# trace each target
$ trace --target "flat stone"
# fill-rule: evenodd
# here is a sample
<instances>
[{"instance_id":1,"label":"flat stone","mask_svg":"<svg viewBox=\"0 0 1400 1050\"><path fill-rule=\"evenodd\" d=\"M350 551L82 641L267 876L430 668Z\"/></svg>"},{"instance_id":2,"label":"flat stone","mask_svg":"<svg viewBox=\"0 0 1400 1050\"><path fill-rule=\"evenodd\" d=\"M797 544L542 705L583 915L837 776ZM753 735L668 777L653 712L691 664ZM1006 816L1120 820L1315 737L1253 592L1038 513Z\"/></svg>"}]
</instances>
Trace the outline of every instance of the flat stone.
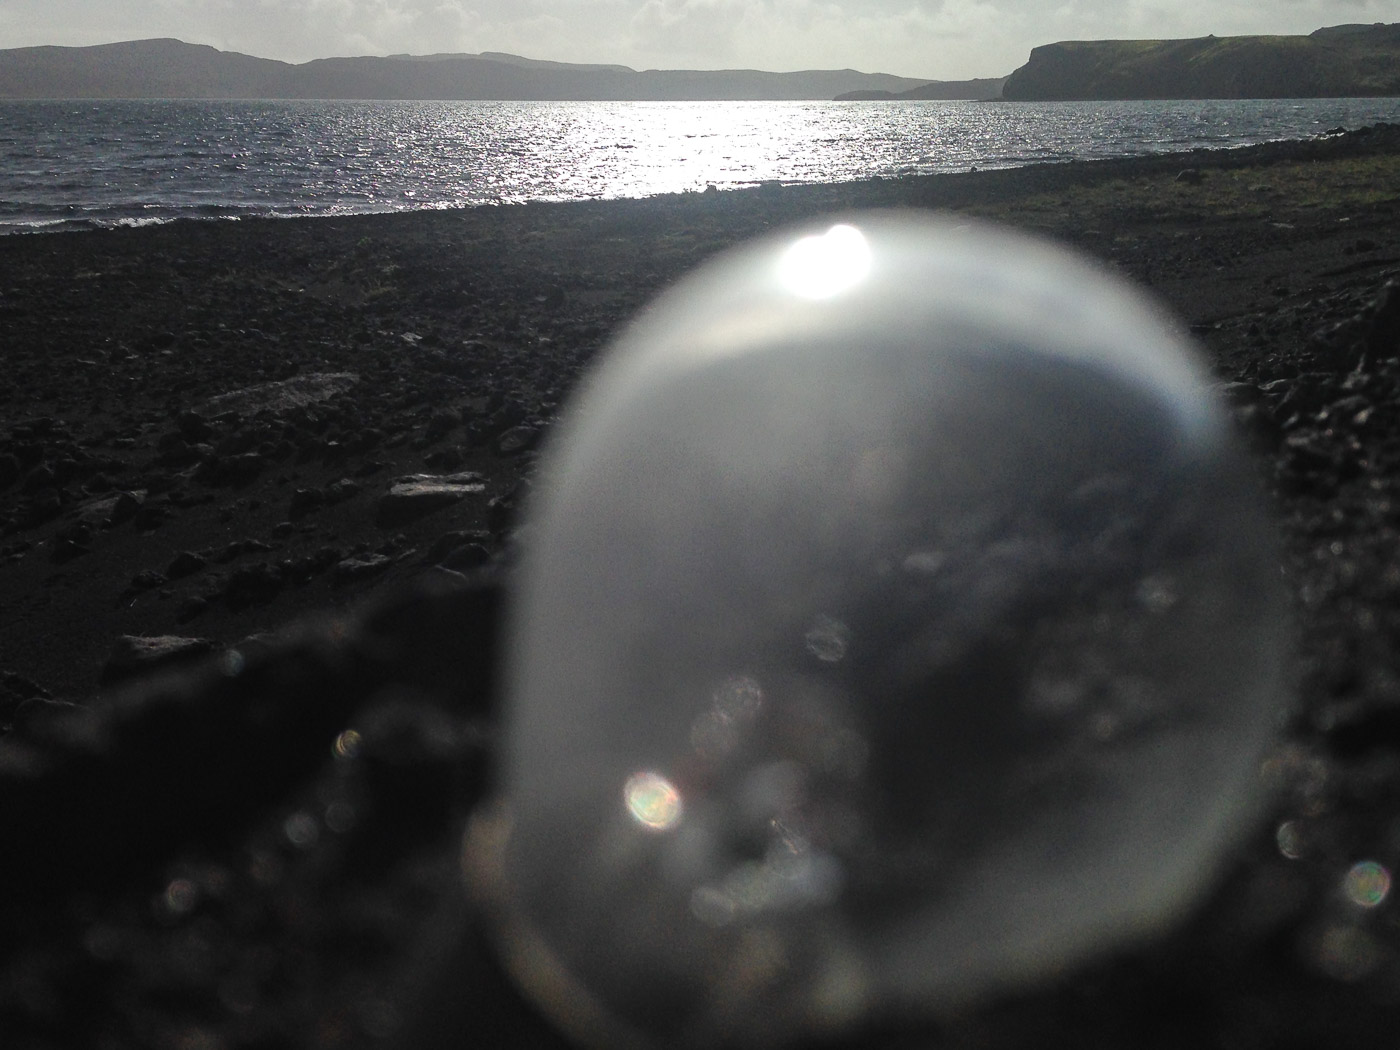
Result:
<instances>
[{"instance_id":1,"label":"flat stone","mask_svg":"<svg viewBox=\"0 0 1400 1050\"><path fill-rule=\"evenodd\" d=\"M396 479L380 500L377 509L378 523L386 526L406 523L455 503L469 495L479 494L485 491L485 483L477 473L464 472L450 475L415 474Z\"/></svg>"},{"instance_id":2,"label":"flat stone","mask_svg":"<svg viewBox=\"0 0 1400 1050\"><path fill-rule=\"evenodd\" d=\"M212 417L231 410L246 415L261 410L279 413L295 408L324 401L344 392L360 380L356 373L313 373L279 381L243 388L213 397L204 403L200 411Z\"/></svg>"},{"instance_id":3,"label":"flat stone","mask_svg":"<svg viewBox=\"0 0 1400 1050\"><path fill-rule=\"evenodd\" d=\"M123 635L118 637L101 671L100 682L104 687L162 667L166 667L196 659L212 651L214 645L207 639L168 635L158 636L141 636Z\"/></svg>"}]
</instances>

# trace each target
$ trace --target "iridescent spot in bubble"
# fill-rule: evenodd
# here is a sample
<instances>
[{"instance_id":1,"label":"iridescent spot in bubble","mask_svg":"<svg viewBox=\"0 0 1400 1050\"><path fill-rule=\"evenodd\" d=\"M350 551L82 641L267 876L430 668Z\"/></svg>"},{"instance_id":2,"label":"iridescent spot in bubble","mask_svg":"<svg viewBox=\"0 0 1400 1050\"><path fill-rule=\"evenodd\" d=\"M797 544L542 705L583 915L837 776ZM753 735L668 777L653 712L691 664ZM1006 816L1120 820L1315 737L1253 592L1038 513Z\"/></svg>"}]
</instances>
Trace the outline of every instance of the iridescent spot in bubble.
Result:
<instances>
[{"instance_id":1,"label":"iridescent spot in bubble","mask_svg":"<svg viewBox=\"0 0 1400 1050\"><path fill-rule=\"evenodd\" d=\"M247 662L245 657L238 649L229 649L219 659L219 666L222 673L226 676L232 678L238 677L244 670Z\"/></svg>"},{"instance_id":2,"label":"iridescent spot in bubble","mask_svg":"<svg viewBox=\"0 0 1400 1050\"><path fill-rule=\"evenodd\" d=\"M1365 908L1375 908L1385 901L1391 887L1391 874L1384 866L1374 861L1368 860L1356 863L1347 873L1344 879L1344 891L1348 899L1358 906Z\"/></svg>"},{"instance_id":3,"label":"iridescent spot in bubble","mask_svg":"<svg viewBox=\"0 0 1400 1050\"><path fill-rule=\"evenodd\" d=\"M1381 948L1377 941L1364 930L1351 926L1337 925L1325 929L1317 940L1314 957L1316 964L1325 974L1337 980L1350 982L1361 980L1373 973L1382 961Z\"/></svg>"},{"instance_id":4,"label":"iridescent spot in bubble","mask_svg":"<svg viewBox=\"0 0 1400 1050\"><path fill-rule=\"evenodd\" d=\"M1177 584L1170 576L1159 575L1146 577L1141 581L1137 590L1138 601L1150 613L1159 614L1170 611L1179 599Z\"/></svg>"},{"instance_id":5,"label":"iridescent spot in bubble","mask_svg":"<svg viewBox=\"0 0 1400 1050\"><path fill-rule=\"evenodd\" d=\"M357 730L349 729L337 735L333 745L333 755L339 759L353 759L358 755L362 744L362 736Z\"/></svg>"},{"instance_id":6,"label":"iridescent spot in bubble","mask_svg":"<svg viewBox=\"0 0 1400 1050\"><path fill-rule=\"evenodd\" d=\"M764 693L758 682L751 677L739 675L725 679L713 692L710 706L699 714L692 724L690 739L695 752L707 758L718 759L733 751L739 744L747 727L757 718L764 703Z\"/></svg>"},{"instance_id":7,"label":"iridescent spot in bubble","mask_svg":"<svg viewBox=\"0 0 1400 1050\"><path fill-rule=\"evenodd\" d=\"M166 888L163 901L164 906L169 915L180 916L190 913L199 902L199 889L191 880L180 878L171 881Z\"/></svg>"},{"instance_id":8,"label":"iridescent spot in bubble","mask_svg":"<svg viewBox=\"0 0 1400 1050\"><path fill-rule=\"evenodd\" d=\"M746 721L756 716L763 703L764 693L759 683L753 678L746 676L735 676L725 680L715 691L713 698L714 709L724 717L737 721Z\"/></svg>"},{"instance_id":9,"label":"iridescent spot in bubble","mask_svg":"<svg viewBox=\"0 0 1400 1050\"><path fill-rule=\"evenodd\" d=\"M1301 856L1303 851L1301 831L1296 821L1288 821L1281 824L1276 831L1276 844L1281 855L1290 860L1298 860Z\"/></svg>"},{"instance_id":10,"label":"iridescent spot in bubble","mask_svg":"<svg viewBox=\"0 0 1400 1050\"><path fill-rule=\"evenodd\" d=\"M805 635L806 650L823 663L835 663L841 661L846 655L850 638L849 628L842 621L827 615L821 615L816 618L813 626Z\"/></svg>"},{"instance_id":11,"label":"iridescent spot in bubble","mask_svg":"<svg viewBox=\"0 0 1400 1050\"><path fill-rule=\"evenodd\" d=\"M283 832L289 843L300 849L308 849L315 845L319 838L319 827L314 817L308 813L301 810L287 817L283 824Z\"/></svg>"},{"instance_id":12,"label":"iridescent spot in bubble","mask_svg":"<svg viewBox=\"0 0 1400 1050\"><path fill-rule=\"evenodd\" d=\"M655 772L644 771L635 774L627 780L624 789L624 799L628 813L636 822L651 830L664 831L672 829L679 823L682 813L682 801L679 791L665 778Z\"/></svg>"}]
</instances>

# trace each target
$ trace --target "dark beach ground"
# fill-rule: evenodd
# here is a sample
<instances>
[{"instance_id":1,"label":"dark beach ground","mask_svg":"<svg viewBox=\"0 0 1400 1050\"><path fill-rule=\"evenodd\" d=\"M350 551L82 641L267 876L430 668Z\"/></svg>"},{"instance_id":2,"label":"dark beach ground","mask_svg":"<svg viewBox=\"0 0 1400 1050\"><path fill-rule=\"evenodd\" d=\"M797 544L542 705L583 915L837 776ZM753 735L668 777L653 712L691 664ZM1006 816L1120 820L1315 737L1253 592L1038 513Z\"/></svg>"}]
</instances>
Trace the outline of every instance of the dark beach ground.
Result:
<instances>
[{"instance_id":1,"label":"dark beach ground","mask_svg":"<svg viewBox=\"0 0 1400 1050\"><path fill-rule=\"evenodd\" d=\"M1297 608L1299 699L1266 771L1275 801L1201 910L1170 936L922 1030L862 1033L860 1046L1371 1047L1390 1044L1400 1009L1400 903L1361 907L1343 892L1346 872L1361 860L1400 867L1400 341L1400 299L1384 289L1400 271L1400 127L1366 133L1220 153L630 202L526 206L393 216L213 223L0 239L0 1026L1 1047L559 1046L561 1041L517 999L475 934L455 873L459 833L486 780L495 705L492 662L516 519L540 441L570 388L613 331L653 294L718 249L789 221L862 207L925 206L1008 222L1070 242L1155 290L1204 343L1278 512L1286 576ZM435 496L390 496L398 478L478 474Z\"/></svg>"}]
</instances>

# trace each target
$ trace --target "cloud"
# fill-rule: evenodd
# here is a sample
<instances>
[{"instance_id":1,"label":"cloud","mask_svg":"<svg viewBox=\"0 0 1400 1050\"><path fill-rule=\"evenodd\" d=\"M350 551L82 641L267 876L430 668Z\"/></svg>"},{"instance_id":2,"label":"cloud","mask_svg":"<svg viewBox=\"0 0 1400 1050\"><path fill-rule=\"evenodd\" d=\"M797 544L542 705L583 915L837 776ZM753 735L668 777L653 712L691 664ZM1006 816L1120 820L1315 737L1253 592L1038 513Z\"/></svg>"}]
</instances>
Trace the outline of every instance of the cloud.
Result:
<instances>
[{"instance_id":1,"label":"cloud","mask_svg":"<svg viewBox=\"0 0 1400 1050\"><path fill-rule=\"evenodd\" d=\"M1400 21L1399 0L1143 0L0 0L0 48L48 43L77 45L165 35L266 57L295 61L336 55L501 50L561 61L621 63L639 67L750 67L776 69L848 67L946 79L1005 74L1024 62L1033 46L1062 39L1223 35L1242 33L1303 33L1337 22Z\"/></svg>"}]
</instances>

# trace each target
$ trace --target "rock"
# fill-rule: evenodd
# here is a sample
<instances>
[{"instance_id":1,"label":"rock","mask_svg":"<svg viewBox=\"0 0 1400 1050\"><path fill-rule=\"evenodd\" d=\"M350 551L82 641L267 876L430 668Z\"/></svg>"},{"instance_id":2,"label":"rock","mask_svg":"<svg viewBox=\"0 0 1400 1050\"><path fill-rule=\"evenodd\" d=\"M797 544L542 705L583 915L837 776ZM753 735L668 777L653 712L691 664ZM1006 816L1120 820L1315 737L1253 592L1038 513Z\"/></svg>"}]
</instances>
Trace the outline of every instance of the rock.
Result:
<instances>
[{"instance_id":1,"label":"rock","mask_svg":"<svg viewBox=\"0 0 1400 1050\"><path fill-rule=\"evenodd\" d=\"M188 410L180 414L177 420L177 426L182 436L188 441L192 443L209 440L213 433L213 429L201 414L192 410Z\"/></svg>"},{"instance_id":2,"label":"rock","mask_svg":"<svg viewBox=\"0 0 1400 1050\"><path fill-rule=\"evenodd\" d=\"M284 380L238 389L209 399L203 406L203 411L212 416L231 411L249 414L262 410L277 414L327 400L350 389L360 379L356 373L343 372L339 373L312 373Z\"/></svg>"},{"instance_id":3,"label":"rock","mask_svg":"<svg viewBox=\"0 0 1400 1050\"><path fill-rule=\"evenodd\" d=\"M255 480L269 464L268 459L256 451L220 458L214 458L207 461L199 472L200 480L212 485L221 486L243 486Z\"/></svg>"},{"instance_id":4,"label":"rock","mask_svg":"<svg viewBox=\"0 0 1400 1050\"><path fill-rule=\"evenodd\" d=\"M83 555L90 553L90 548L77 540L69 538L62 538L55 542L50 559L54 564L63 564Z\"/></svg>"},{"instance_id":5,"label":"rock","mask_svg":"<svg viewBox=\"0 0 1400 1050\"><path fill-rule=\"evenodd\" d=\"M228 578L223 595L225 603L232 609L236 610L255 604L263 604L274 599L283 587L284 581L281 571L276 565L263 563L240 568Z\"/></svg>"},{"instance_id":6,"label":"rock","mask_svg":"<svg viewBox=\"0 0 1400 1050\"><path fill-rule=\"evenodd\" d=\"M26 494L32 494L56 487L58 483L56 472L52 464L44 463L30 471L24 480L21 491Z\"/></svg>"},{"instance_id":7,"label":"rock","mask_svg":"<svg viewBox=\"0 0 1400 1050\"><path fill-rule=\"evenodd\" d=\"M394 558L381 554L369 554L347 558L335 564L335 583L338 585L375 576L387 570L394 562Z\"/></svg>"},{"instance_id":8,"label":"rock","mask_svg":"<svg viewBox=\"0 0 1400 1050\"><path fill-rule=\"evenodd\" d=\"M32 528L52 520L60 514L63 506L61 496L55 491L47 491L39 495L20 508L17 520L21 528Z\"/></svg>"},{"instance_id":9,"label":"rock","mask_svg":"<svg viewBox=\"0 0 1400 1050\"><path fill-rule=\"evenodd\" d=\"M19 459L13 454L7 453L0 456L0 490L9 486L19 479L21 467Z\"/></svg>"},{"instance_id":10,"label":"rock","mask_svg":"<svg viewBox=\"0 0 1400 1050\"><path fill-rule=\"evenodd\" d=\"M312 511L318 509L326 503L326 496L320 489L312 488L301 488L294 491L288 507L288 517L293 520L299 520Z\"/></svg>"},{"instance_id":11,"label":"rock","mask_svg":"<svg viewBox=\"0 0 1400 1050\"><path fill-rule=\"evenodd\" d=\"M226 563L245 554L254 553L265 553L274 549L271 545L253 538L244 538L229 543L214 556L214 560L220 563Z\"/></svg>"},{"instance_id":12,"label":"rock","mask_svg":"<svg viewBox=\"0 0 1400 1050\"><path fill-rule=\"evenodd\" d=\"M183 551L176 555L167 568L165 574L170 579L179 579L192 575L207 566L207 558L197 552Z\"/></svg>"},{"instance_id":13,"label":"rock","mask_svg":"<svg viewBox=\"0 0 1400 1050\"><path fill-rule=\"evenodd\" d=\"M455 503L467 496L484 492L485 485L479 474L468 472L447 475L434 475L422 474L406 476L395 480L386 494L381 497L377 509L377 522L384 527L406 523Z\"/></svg>"},{"instance_id":14,"label":"rock","mask_svg":"<svg viewBox=\"0 0 1400 1050\"><path fill-rule=\"evenodd\" d=\"M323 547L315 553L297 558L284 559L280 564L283 580L295 584L305 584L314 577L342 560L342 552L333 547Z\"/></svg>"},{"instance_id":15,"label":"rock","mask_svg":"<svg viewBox=\"0 0 1400 1050\"><path fill-rule=\"evenodd\" d=\"M145 502L146 496L146 490L119 492L114 499L107 522L108 526L120 524L135 517Z\"/></svg>"},{"instance_id":16,"label":"rock","mask_svg":"<svg viewBox=\"0 0 1400 1050\"><path fill-rule=\"evenodd\" d=\"M201 658L213 650L213 644L207 639L176 636L141 636L123 635L118 637L100 673L100 685L107 686L161 668L167 668Z\"/></svg>"},{"instance_id":17,"label":"rock","mask_svg":"<svg viewBox=\"0 0 1400 1050\"><path fill-rule=\"evenodd\" d=\"M433 468L450 470L459 466L464 462L466 457L462 447L454 445L439 449L425 455L423 460L426 465Z\"/></svg>"},{"instance_id":18,"label":"rock","mask_svg":"<svg viewBox=\"0 0 1400 1050\"><path fill-rule=\"evenodd\" d=\"M499 435L496 441L496 451L502 455L514 455L534 448L540 439L540 430L536 427L525 425L518 425L508 429Z\"/></svg>"},{"instance_id":19,"label":"rock","mask_svg":"<svg viewBox=\"0 0 1400 1050\"><path fill-rule=\"evenodd\" d=\"M208 609L210 602L206 597L196 595L188 598L181 604L176 614L177 623L186 623L196 618Z\"/></svg>"},{"instance_id":20,"label":"rock","mask_svg":"<svg viewBox=\"0 0 1400 1050\"><path fill-rule=\"evenodd\" d=\"M166 575L154 570L144 570L135 574L127 587L127 594L141 593L164 585L170 581Z\"/></svg>"},{"instance_id":21,"label":"rock","mask_svg":"<svg viewBox=\"0 0 1400 1050\"><path fill-rule=\"evenodd\" d=\"M328 485L324 491L327 502L334 504L351 498L359 493L362 488L360 483L349 478L342 478Z\"/></svg>"},{"instance_id":22,"label":"rock","mask_svg":"<svg viewBox=\"0 0 1400 1050\"><path fill-rule=\"evenodd\" d=\"M427 427L427 436L430 441L436 441L441 439L462 423L461 413L454 409L443 408L435 411L430 418Z\"/></svg>"}]
</instances>

